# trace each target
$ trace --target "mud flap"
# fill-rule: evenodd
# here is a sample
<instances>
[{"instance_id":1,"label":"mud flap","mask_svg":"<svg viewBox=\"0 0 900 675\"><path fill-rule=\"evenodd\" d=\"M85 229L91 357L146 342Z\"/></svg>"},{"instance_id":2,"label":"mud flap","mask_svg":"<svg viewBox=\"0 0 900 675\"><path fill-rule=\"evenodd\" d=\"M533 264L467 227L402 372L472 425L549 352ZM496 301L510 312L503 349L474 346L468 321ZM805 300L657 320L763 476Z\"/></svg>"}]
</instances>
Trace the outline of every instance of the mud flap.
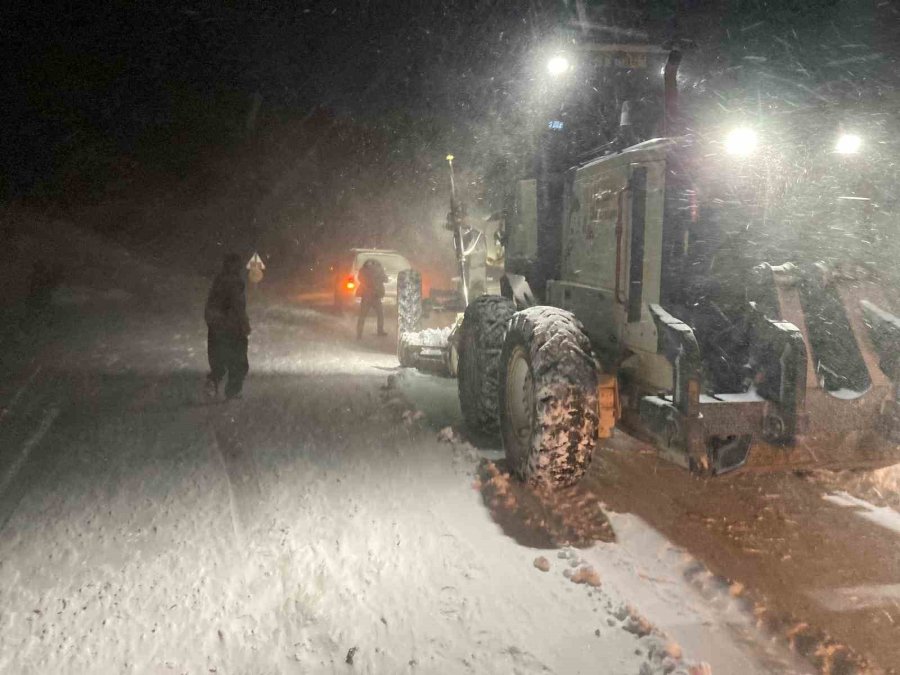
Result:
<instances>
[{"instance_id":1,"label":"mud flap","mask_svg":"<svg viewBox=\"0 0 900 675\"><path fill-rule=\"evenodd\" d=\"M537 305L533 292L524 276L507 272L500 278L501 295L513 301L517 310L520 310Z\"/></svg>"},{"instance_id":2,"label":"mud flap","mask_svg":"<svg viewBox=\"0 0 900 675\"><path fill-rule=\"evenodd\" d=\"M879 367L890 380L894 388L894 394L890 399L885 401L882 413L882 424L884 432L895 440L900 439L900 403L897 396L897 388L900 381L900 319L869 301L863 299L860 304L866 324L870 327L869 335L879 359Z\"/></svg>"},{"instance_id":3,"label":"mud flap","mask_svg":"<svg viewBox=\"0 0 900 675\"><path fill-rule=\"evenodd\" d=\"M699 408L701 362L698 344L690 327L668 313L659 305L651 304L649 308L658 332L658 349L673 365L672 396L664 398L652 396L642 398L640 405L640 419L649 431L662 441L662 452L667 459L691 468L707 463L704 441L703 426Z\"/></svg>"},{"instance_id":4,"label":"mud flap","mask_svg":"<svg viewBox=\"0 0 900 675\"><path fill-rule=\"evenodd\" d=\"M708 446L707 450L710 462L710 469L713 475L721 475L738 469L745 465L749 456L752 440L752 435L740 435L721 440L715 437L708 440Z\"/></svg>"},{"instance_id":5,"label":"mud flap","mask_svg":"<svg viewBox=\"0 0 900 675\"><path fill-rule=\"evenodd\" d=\"M641 399L640 417L645 431L652 435L662 457L688 469L693 473L717 476L739 469L747 463L752 443L752 434L725 436L708 435L703 427L702 418L694 420L686 419L679 411L670 397L648 396ZM694 433L687 432L690 426L694 427Z\"/></svg>"},{"instance_id":6,"label":"mud flap","mask_svg":"<svg viewBox=\"0 0 900 675\"><path fill-rule=\"evenodd\" d=\"M802 332L793 323L769 319L755 307L751 305L750 318L752 336L751 345L751 362L755 367L759 381L757 386L760 395L771 403L771 409L767 410L761 429L762 436L769 442L786 445L793 445L796 435L806 430L806 400L808 357Z\"/></svg>"}]
</instances>

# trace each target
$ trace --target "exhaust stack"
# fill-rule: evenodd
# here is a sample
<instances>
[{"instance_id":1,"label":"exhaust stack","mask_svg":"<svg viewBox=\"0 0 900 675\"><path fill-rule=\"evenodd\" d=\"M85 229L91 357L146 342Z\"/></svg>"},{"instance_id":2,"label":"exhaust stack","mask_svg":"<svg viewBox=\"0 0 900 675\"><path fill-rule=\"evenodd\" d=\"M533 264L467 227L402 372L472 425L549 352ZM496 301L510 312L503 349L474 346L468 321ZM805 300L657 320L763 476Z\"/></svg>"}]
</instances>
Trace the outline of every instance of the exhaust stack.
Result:
<instances>
[{"instance_id":1,"label":"exhaust stack","mask_svg":"<svg viewBox=\"0 0 900 675\"><path fill-rule=\"evenodd\" d=\"M669 54L664 69L664 135L669 137L679 135L681 131L679 121L678 106L677 74L682 56L681 51L673 49Z\"/></svg>"}]
</instances>

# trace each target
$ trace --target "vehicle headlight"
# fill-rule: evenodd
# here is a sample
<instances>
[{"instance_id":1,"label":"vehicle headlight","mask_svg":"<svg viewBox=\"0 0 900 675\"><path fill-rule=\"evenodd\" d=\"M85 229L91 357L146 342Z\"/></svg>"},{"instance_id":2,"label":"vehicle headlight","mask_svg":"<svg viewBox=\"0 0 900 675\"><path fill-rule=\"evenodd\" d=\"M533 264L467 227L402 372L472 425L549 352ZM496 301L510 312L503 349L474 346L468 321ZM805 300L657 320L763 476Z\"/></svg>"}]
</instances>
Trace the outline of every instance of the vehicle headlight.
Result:
<instances>
[{"instance_id":1,"label":"vehicle headlight","mask_svg":"<svg viewBox=\"0 0 900 675\"><path fill-rule=\"evenodd\" d=\"M738 156L747 156L755 152L758 144L758 138L757 133L752 129L743 127L732 130L727 136L725 142L725 149L728 154Z\"/></svg>"},{"instance_id":2,"label":"vehicle headlight","mask_svg":"<svg viewBox=\"0 0 900 675\"><path fill-rule=\"evenodd\" d=\"M862 140L860 136L850 133L846 133L839 136L835 145L835 152L842 154L856 154L861 149Z\"/></svg>"},{"instance_id":3,"label":"vehicle headlight","mask_svg":"<svg viewBox=\"0 0 900 675\"><path fill-rule=\"evenodd\" d=\"M559 76L568 72L571 67L569 60L564 55L555 55L548 60L547 65L547 70L550 75L555 76Z\"/></svg>"}]
</instances>

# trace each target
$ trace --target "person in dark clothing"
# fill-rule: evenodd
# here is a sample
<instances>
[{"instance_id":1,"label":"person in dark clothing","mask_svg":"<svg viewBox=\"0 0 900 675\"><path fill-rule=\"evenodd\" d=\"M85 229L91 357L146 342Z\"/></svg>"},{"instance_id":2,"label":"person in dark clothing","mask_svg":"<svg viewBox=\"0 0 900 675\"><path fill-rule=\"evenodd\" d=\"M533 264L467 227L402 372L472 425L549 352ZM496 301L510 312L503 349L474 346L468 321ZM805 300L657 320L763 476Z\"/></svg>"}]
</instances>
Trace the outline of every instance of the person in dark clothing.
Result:
<instances>
[{"instance_id":1,"label":"person in dark clothing","mask_svg":"<svg viewBox=\"0 0 900 675\"><path fill-rule=\"evenodd\" d=\"M358 274L359 283L357 293L361 300L357 324L357 340L362 337L365 320L370 310L375 309L377 320L377 333L380 337L388 334L384 331L384 316L382 304L382 299L385 294L385 284L388 279L383 267L377 260L369 259L363 265Z\"/></svg>"},{"instance_id":2,"label":"person in dark clothing","mask_svg":"<svg viewBox=\"0 0 900 675\"><path fill-rule=\"evenodd\" d=\"M214 398L218 393L219 385L227 373L228 378L225 390L226 398L231 399L240 396L243 383L249 369L247 354L248 348L248 337L251 331L246 308L245 286L242 276L242 263L239 255L231 253L225 256L221 270L215 279L208 295L204 314L208 329L208 357L210 368L206 388L207 394Z\"/></svg>"}]
</instances>

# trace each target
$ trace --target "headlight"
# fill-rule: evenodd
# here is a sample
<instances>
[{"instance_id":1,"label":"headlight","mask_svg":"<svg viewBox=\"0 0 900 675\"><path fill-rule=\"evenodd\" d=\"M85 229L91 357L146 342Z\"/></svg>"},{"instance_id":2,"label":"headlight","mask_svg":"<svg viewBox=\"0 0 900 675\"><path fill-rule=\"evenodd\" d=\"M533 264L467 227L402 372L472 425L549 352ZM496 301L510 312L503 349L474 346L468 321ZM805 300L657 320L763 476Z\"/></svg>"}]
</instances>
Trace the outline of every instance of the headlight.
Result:
<instances>
[{"instance_id":1,"label":"headlight","mask_svg":"<svg viewBox=\"0 0 900 675\"><path fill-rule=\"evenodd\" d=\"M835 152L842 154L854 154L860 151L862 140L859 136L855 134L848 133L840 135L835 145Z\"/></svg>"},{"instance_id":2,"label":"headlight","mask_svg":"<svg viewBox=\"0 0 900 675\"><path fill-rule=\"evenodd\" d=\"M549 59L547 63L547 69L549 74L553 76L559 76L567 73L570 69L570 64L567 58L561 55L556 55Z\"/></svg>"},{"instance_id":3,"label":"headlight","mask_svg":"<svg viewBox=\"0 0 900 675\"><path fill-rule=\"evenodd\" d=\"M756 149L758 142L758 138L756 132L749 128L739 128L730 132L726 138L725 143L726 152L731 155L740 156L747 156L753 153Z\"/></svg>"}]
</instances>

